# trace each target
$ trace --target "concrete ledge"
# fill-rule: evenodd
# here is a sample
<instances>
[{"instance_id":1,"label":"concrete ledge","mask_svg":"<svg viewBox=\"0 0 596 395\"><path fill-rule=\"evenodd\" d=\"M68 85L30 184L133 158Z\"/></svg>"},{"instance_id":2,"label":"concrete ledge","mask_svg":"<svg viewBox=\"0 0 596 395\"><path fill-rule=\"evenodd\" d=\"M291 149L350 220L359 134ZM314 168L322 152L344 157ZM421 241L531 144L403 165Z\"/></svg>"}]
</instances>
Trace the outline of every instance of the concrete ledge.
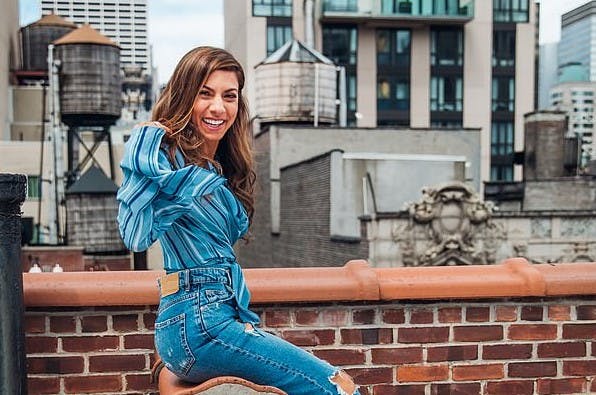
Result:
<instances>
[{"instance_id":1,"label":"concrete ledge","mask_svg":"<svg viewBox=\"0 0 596 395\"><path fill-rule=\"evenodd\" d=\"M324 268L313 267L303 268L245 269L247 284L252 291L252 304L277 303L305 303L327 301L386 301L410 299L441 299L496 298L533 296L596 295L596 262L588 263L532 264L521 258L511 258L498 265L486 266L431 267L403 268L372 268L364 261L350 261L344 267ZM164 273L160 271L116 271L102 272L23 273L25 306L108 306L131 305L157 305L159 297L156 279Z\"/></svg>"}]
</instances>

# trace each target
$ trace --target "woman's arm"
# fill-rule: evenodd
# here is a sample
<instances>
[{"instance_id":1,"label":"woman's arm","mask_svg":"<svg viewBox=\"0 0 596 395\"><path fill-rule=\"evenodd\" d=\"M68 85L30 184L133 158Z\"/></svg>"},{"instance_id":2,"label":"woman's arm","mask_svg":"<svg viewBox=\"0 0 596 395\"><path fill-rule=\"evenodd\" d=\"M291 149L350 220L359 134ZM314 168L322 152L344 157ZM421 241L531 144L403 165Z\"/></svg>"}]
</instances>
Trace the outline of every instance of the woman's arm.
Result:
<instances>
[{"instance_id":1,"label":"woman's arm","mask_svg":"<svg viewBox=\"0 0 596 395\"><path fill-rule=\"evenodd\" d=\"M121 165L124 175L123 183L118 192L117 198L119 202L118 222L121 235L126 246L133 251L143 251L156 241L178 218L191 209L194 197L211 193L215 188L224 183L225 179L200 167L192 165L177 170L173 170L167 154L161 147L164 131L156 126L145 125L134 130L127 144Z\"/></svg>"}]
</instances>

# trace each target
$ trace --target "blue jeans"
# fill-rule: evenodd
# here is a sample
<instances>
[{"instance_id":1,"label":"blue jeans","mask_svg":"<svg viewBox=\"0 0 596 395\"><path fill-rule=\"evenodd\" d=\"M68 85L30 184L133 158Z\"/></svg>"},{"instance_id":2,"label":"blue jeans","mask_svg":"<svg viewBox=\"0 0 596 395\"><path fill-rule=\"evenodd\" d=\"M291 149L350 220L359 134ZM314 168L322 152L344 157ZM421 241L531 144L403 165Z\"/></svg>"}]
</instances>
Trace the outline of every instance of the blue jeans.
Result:
<instances>
[{"instance_id":1,"label":"blue jeans","mask_svg":"<svg viewBox=\"0 0 596 395\"><path fill-rule=\"evenodd\" d=\"M291 395L310 395L314 394L345 395L360 394L357 390L348 393L335 381L342 373L335 367L294 345L260 329L239 321L232 281L228 270L224 268L208 267L181 271L178 279L179 291L161 298L155 325L155 342L157 351L168 369L185 381L202 382L214 377L228 375L240 377L262 385L276 386Z\"/></svg>"}]
</instances>

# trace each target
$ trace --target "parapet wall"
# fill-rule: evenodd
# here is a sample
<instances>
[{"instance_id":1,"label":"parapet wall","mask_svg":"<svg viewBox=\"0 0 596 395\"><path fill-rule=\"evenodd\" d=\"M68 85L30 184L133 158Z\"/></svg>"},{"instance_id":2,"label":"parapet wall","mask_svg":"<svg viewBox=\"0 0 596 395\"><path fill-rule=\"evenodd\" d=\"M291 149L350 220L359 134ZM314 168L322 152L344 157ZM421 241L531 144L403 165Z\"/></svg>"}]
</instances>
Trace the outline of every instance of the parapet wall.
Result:
<instances>
[{"instance_id":1,"label":"parapet wall","mask_svg":"<svg viewBox=\"0 0 596 395\"><path fill-rule=\"evenodd\" d=\"M253 291L254 309L260 313L265 328L347 370L361 386L362 393L371 395L406 394L551 394L596 392L596 299L596 263L548 265L532 265L515 258L497 266L372 269L363 262L353 261L341 268L246 269L247 282ZM157 300L156 278L160 272L46 273L24 275L29 386L30 394L106 393L141 394L156 393L156 387L149 382L149 372L153 359L153 325Z\"/></svg>"}]
</instances>

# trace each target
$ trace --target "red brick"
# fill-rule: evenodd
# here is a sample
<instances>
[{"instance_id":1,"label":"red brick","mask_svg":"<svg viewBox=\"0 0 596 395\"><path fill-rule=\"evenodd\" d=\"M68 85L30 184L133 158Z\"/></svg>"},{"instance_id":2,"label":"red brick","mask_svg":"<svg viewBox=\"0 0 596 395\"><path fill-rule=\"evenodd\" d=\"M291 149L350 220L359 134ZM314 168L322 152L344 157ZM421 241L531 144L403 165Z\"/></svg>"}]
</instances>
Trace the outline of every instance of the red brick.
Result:
<instances>
[{"instance_id":1,"label":"red brick","mask_svg":"<svg viewBox=\"0 0 596 395\"><path fill-rule=\"evenodd\" d=\"M60 377L29 377L27 380L28 394L54 394L60 392Z\"/></svg>"},{"instance_id":2,"label":"red brick","mask_svg":"<svg viewBox=\"0 0 596 395\"><path fill-rule=\"evenodd\" d=\"M348 311L344 309L322 309L319 314L319 321L321 325L328 326L342 326L347 324L348 318Z\"/></svg>"},{"instance_id":3,"label":"red brick","mask_svg":"<svg viewBox=\"0 0 596 395\"><path fill-rule=\"evenodd\" d=\"M563 374L571 376L589 376L596 375L596 360L592 359L588 360L566 361L563 362Z\"/></svg>"},{"instance_id":4,"label":"red brick","mask_svg":"<svg viewBox=\"0 0 596 395\"><path fill-rule=\"evenodd\" d=\"M265 325L269 327L286 327L290 325L291 321L289 310L266 310L265 313Z\"/></svg>"},{"instance_id":5,"label":"red brick","mask_svg":"<svg viewBox=\"0 0 596 395\"><path fill-rule=\"evenodd\" d=\"M59 374L78 373L82 373L84 368L84 361L82 356L65 356L63 357L28 357L27 360L29 374Z\"/></svg>"},{"instance_id":6,"label":"red brick","mask_svg":"<svg viewBox=\"0 0 596 395\"><path fill-rule=\"evenodd\" d=\"M410 348L376 348L371 350L373 364L397 364L418 363L422 362L422 347L412 347Z\"/></svg>"},{"instance_id":7,"label":"red brick","mask_svg":"<svg viewBox=\"0 0 596 395\"><path fill-rule=\"evenodd\" d=\"M148 374L131 374L125 375L126 390L130 391L133 390L139 391L156 390L156 385L153 383L151 383L151 375L147 373Z\"/></svg>"},{"instance_id":8,"label":"red brick","mask_svg":"<svg viewBox=\"0 0 596 395\"><path fill-rule=\"evenodd\" d=\"M490 307L466 307L466 321L471 322L486 322L490 320Z\"/></svg>"},{"instance_id":9,"label":"red brick","mask_svg":"<svg viewBox=\"0 0 596 395\"><path fill-rule=\"evenodd\" d=\"M87 375L83 376L64 377L64 383L66 392L75 394L86 393L111 392L115 391L120 392L122 391L122 383L120 375Z\"/></svg>"},{"instance_id":10,"label":"red brick","mask_svg":"<svg viewBox=\"0 0 596 395\"><path fill-rule=\"evenodd\" d=\"M352 323L356 325L361 324L371 324L375 323L376 311L373 309L358 309L352 311Z\"/></svg>"},{"instance_id":11,"label":"red brick","mask_svg":"<svg viewBox=\"0 0 596 395\"><path fill-rule=\"evenodd\" d=\"M449 338L449 327L420 327L418 328L399 328L398 333L398 342L403 343L430 343L447 342Z\"/></svg>"},{"instance_id":12,"label":"red brick","mask_svg":"<svg viewBox=\"0 0 596 395\"><path fill-rule=\"evenodd\" d=\"M455 361L468 360L476 360L478 357L478 349L476 345L466 345L464 346L450 346L434 347L428 348L427 353L427 361L430 362Z\"/></svg>"},{"instance_id":13,"label":"red brick","mask_svg":"<svg viewBox=\"0 0 596 395\"><path fill-rule=\"evenodd\" d=\"M89 356L89 372L108 372L131 371L136 371L146 369L145 355L141 354L130 355L122 354L115 354L111 355L107 355Z\"/></svg>"},{"instance_id":14,"label":"red brick","mask_svg":"<svg viewBox=\"0 0 596 395\"><path fill-rule=\"evenodd\" d=\"M426 385L374 385L373 395L425 395L425 391Z\"/></svg>"},{"instance_id":15,"label":"red brick","mask_svg":"<svg viewBox=\"0 0 596 395\"><path fill-rule=\"evenodd\" d=\"M483 345L482 352L482 359L487 360L494 360L503 359L507 360L518 359L528 359L532 357L532 344L505 344L503 345Z\"/></svg>"},{"instance_id":16,"label":"red brick","mask_svg":"<svg viewBox=\"0 0 596 395\"><path fill-rule=\"evenodd\" d=\"M462 308L454 308L448 307L438 309L438 319L440 323L460 323L462 319Z\"/></svg>"},{"instance_id":17,"label":"red brick","mask_svg":"<svg viewBox=\"0 0 596 395\"><path fill-rule=\"evenodd\" d=\"M389 344L393 342L392 328L371 328L369 329L342 329L340 332L342 344L363 344L367 345L380 344Z\"/></svg>"},{"instance_id":18,"label":"red brick","mask_svg":"<svg viewBox=\"0 0 596 395\"><path fill-rule=\"evenodd\" d=\"M74 337L62 337L62 347L64 351L71 352L85 352L96 351L117 350L119 346L119 338L116 336L78 336Z\"/></svg>"},{"instance_id":19,"label":"red brick","mask_svg":"<svg viewBox=\"0 0 596 395\"><path fill-rule=\"evenodd\" d=\"M24 320L25 328L24 328L26 333L44 333L46 330L46 325L45 316L36 316L26 315Z\"/></svg>"},{"instance_id":20,"label":"red brick","mask_svg":"<svg viewBox=\"0 0 596 395\"><path fill-rule=\"evenodd\" d=\"M577 306L576 309L577 319L580 320L596 320L596 305L587 305L585 306Z\"/></svg>"},{"instance_id":21,"label":"red brick","mask_svg":"<svg viewBox=\"0 0 596 395\"><path fill-rule=\"evenodd\" d=\"M557 367L555 361L548 362L530 362L510 363L508 367L508 373L509 377L548 377L557 375Z\"/></svg>"},{"instance_id":22,"label":"red brick","mask_svg":"<svg viewBox=\"0 0 596 395\"><path fill-rule=\"evenodd\" d=\"M450 384L431 384L431 395L476 395L481 394L481 387L480 383L454 383Z\"/></svg>"},{"instance_id":23,"label":"red brick","mask_svg":"<svg viewBox=\"0 0 596 395\"><path fill-rule=\"evenodd\" d=\"M565 343L542 343L538 344L537 354L539 358L550 358L573 357L581 357L586 356L586 344L582 342L567 342Z\"/></svg>"},{"instance_id":24,"label":"red brick","mask_svg":"<svg viewBox=\"0 0 596 395\"><path fill-rule=\"evenodd\" d=\"M496 306L495 313L496 311L496 321L501 322L509 322L516 321L517 319L517 307L515 306Z\"/></svg>"},{"instance_id":25,"label":"red brick","mask_svg":"<svg viewBox=\"0 0 596 395\"><path fill-rule=\"evenodd\" d=\"M486 325L484 326L457 326L453 328L454 332L454 341L471 342L486 341L495 340L499 340L503 339L503 327L499 325L490 326Z\"/></svg>"},{"instance_id":26,"label":"red brick","mask_svg":"<svg viewBox=\"0 0 596 395\"><path fill-rule=\"evenodd\" d=\"M398 366L397 371L397 380L400 382L419 382L438 381L447 380L449 375L449 367L446 365L408 365Z\"/></svg>"},{"instance_id":27,"label":"red brick","mask_svg":"<svg viewBox=\"0 0 596 395\"><path fill-rule=\"evenodd\" d=\"M314 354L318 357L328 362L333 365L353 365L364 364L366 358L364 350L343 349L339 350L335 349L333 350L314 350Z\"/></svg>"},{"instance_id":28,"label":"red brick","mask_svg":"<svg viewBox=\"0 0 596 395\"><path fill-rule=\"evenodd\" d=\"M568 339L596 339L596 324L563 324L563 338Z\"/></svg>"},{"instance_id":29,"label":"red brick","mask_svg":"<svg viewBox=\"0 0 596 395\"><path fill-rule=\"evenodd\" d=\"M530 321L542 321L543 319L543 313L544 311L543 306L536 306L532 305L534 306L523 306L521 310L521 320Z\"/></svg>"},{"instance_id":30,"label":"red brick","mask_svg":"<svg viewBox=\"0 0 596 395\"><path fill-rule=\"evenodd\" d=\"M314 310L297 310L295 313L296 324L299 325L313 325L317 323L318 321L319 316L318 311Z\"/></svg>"},{"instance_id":31,"label":"red brick","mask_svg":"<svg viewBox=\"0 0 596 395\"><path fill-rule=\"evenodd\" d=\"M69 316L50 316L50 332L59 333L74 333L76 330L76 322L75 317Z\"/></svg>"},{"instance_id":32,"label":"red brick","mask_svg":"<svg viewBox=\"0 0 596 395\"><path fill-rule=\"evenodd\" d=\"M146 329L150 330L154 330L154 326L156 318L156 314L152 313L147 313L143 314L143 322Z\"/></svg>"},{"instance_id":33,"label":"red brick","mask_svg":"<svg viewBox=\"0 0 596 395\"><path fill-rule=\"evenodd\" d=\"M331 345L335 342L335 330L286 330L282 332L282 337L286 340L296 345L301 346Z\"/></svg>"},{"instance_id":34,"label":"red brick","mask_svg":"<svg viewBox=\"0 0 596 395\"><path fill-rule=\"evenodd\" d=\"M411 310L410 321L411 324L429 324L433 323L433 311L429 309L421 308L416 308Z\"/></svg>"},{"instance_id":35,"label":"red brick","mask_svg":"<svg viewBox=\"0 0 596 395\"><path fill-rule=\"evenodd\" d=\"M403 309L385 309L382 314L382 318L384 323L393 324L400 324L405 323L405 313Z\"/></svg>"},{"instance_id":36,"label":"red brick","mask_svg":"<svg viewBox=\"0 0 596 395\"><path fill-rule=\"evenodd\" d=\"M363 368L345 369L346 373L348 373L353 379L356 384L361 385L380 384L380 383L384 384L393 380L393 368L387 367L381 368Z\"/></svg>"},{"instance_id":37,"label":"red brick","mask_svg":"<svg viewBox=\"0 0 596 395\"><path fill-rule=\"evenodd\" d=\"M138 331L139 327L138 316L137 314L128 314L124 315L112 315L112 325L114 330L120 332L125 332Z\"/></svg>"},{"instance_id":38,"label":"red brick","mask_svg":"<svg viewBox=\"0 0 596 395\"><path fill-rule=\"evenodd\" d=\"M26 346L26 354L45 353L56 353L57 349L58 339L55 337L49 337L45 336L41 337L35 337L29 336L25 338Z\"/></svg>"},{"instance_id":39,"label":"red brick","mask_svg":"<svg viewBox=\"0 0 596 395\"><path fill-rule=\"evenodd\" d=\"M81 318L81 324L82 332L86 333L89 332L103 332L107 331L107 316L86 316Z\"/></svg>"},{"instance_id":40,"label":"red brick","mask_svg":"<svg viewBox=\"0 0 596 395\"><path fill-rule=\"evenodd\" d=\"M508 334L508 339L515 340L551 340L557 338L557 326L553 324L520 324L518 325L514 324L509 327Z\"/></svg>"},{"instance_id":41,"label":"red brick","mask_svg":"<svg viewBox=\"0 0 596 395\"><path fill-rule=\"evenodd\" d=\"M492 379L499 379L504 377L504 366L501 364L485 364L481 365L469 365L453 366L452 373L453 380L460 381L472 381Z\"/></svg>"},{"instance_id":42,"label":"red brick","mask_svg":"<svg viewBox=\"0 0 596 395\"><path fill-rule=\"evenodd\" d=\"M154 350L154 336L151 334L135 334L131 335L124 335L124 349L147 349Z\"/></svg>"},{"instance_id":43,"label":"red brick","mask_svg":"<svg viewBox=\"0 0 596 395\"><path fill-rule=\"evenodd\" d=\"M586 379L582 378L567 378L563 379L542 379L538 381L537 388L538 394L572 394L587 393L587 384Z\"/></svg>"},{"instance_id":44,"label":"red brick","mask_svg":"<svg viewBox=\"0 0 596 395\"><path fill-rule=\"evenodd\" d=\"M486 386L486 395L501 395L505 394L526 395L532 395L534 392L534 385L533 381L512 380L506 381L488 382Z\"/></svg>"},{"instance_id":45,"label":"red brick","mask_svg":"<svg viewBox=\"0 0 596 395\"><path fill-rule=\"evenodd\" d=\"M566 321L570 320L570 306L558 305L553 305L555 306L550 306L548 307L548 311L549 319L552 321Z\"/></svg>"}]
</instances>

